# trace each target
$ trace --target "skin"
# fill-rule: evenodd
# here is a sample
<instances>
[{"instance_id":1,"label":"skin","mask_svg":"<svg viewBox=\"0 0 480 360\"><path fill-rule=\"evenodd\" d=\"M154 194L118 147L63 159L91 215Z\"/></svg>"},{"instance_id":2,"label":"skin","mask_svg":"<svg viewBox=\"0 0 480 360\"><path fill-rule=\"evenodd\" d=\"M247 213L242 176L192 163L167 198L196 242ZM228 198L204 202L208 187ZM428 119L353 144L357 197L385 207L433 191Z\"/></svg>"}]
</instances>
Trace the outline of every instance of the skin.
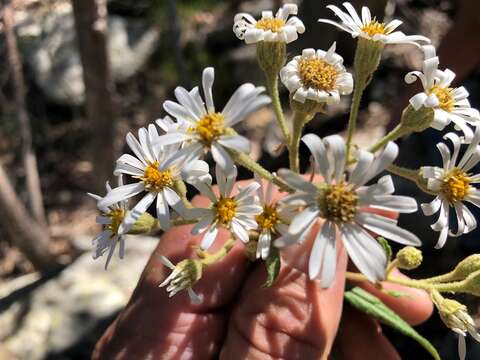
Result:
<instances>
[{"instance_id":1,"label":"skin","mask_svg":"<svg viewBox=\"0 0 480 360\"><path fill-rule=\"evenodd\" d=\"M335 340L336 358L352 360L380 358L386 360L400 359L392 344L384 337L377 322L351 308L342 309L347 256L341 242L337 240L337 273L333 285L328 289L322 289L317 281L310 281L307 274L308 254L318 227L314 228L305 243L283 250L280 274L272 287L262 288L266 278L264 265L259 262L251 264L244 254L244 247L239 241L223 260L205 269L201 280L194 285L194 290L205 298L201 305L192 305L185 291L170 298L165 290L157 287L170 272L157 257L161 254L170 259L174 264L193 255L193 247L198 246L202 237L190 235L191 225L170 229L162 238L147 264L139 282L128 304L98 342L92 356L93 360L116 359L120 360L161 359L282 359L327 359ZM433 307L427 294L422 291L386 284L386 288L407 293L408 297L394 298L384 294L370 284L360 285L377 296L413 326L422 322L431 315ZM221 232L210 251L215 252L228 237L227 232ZM203 197L195 197L193 202L196 206L207 207L209 202Z\"/></svg>"}]
</instances>

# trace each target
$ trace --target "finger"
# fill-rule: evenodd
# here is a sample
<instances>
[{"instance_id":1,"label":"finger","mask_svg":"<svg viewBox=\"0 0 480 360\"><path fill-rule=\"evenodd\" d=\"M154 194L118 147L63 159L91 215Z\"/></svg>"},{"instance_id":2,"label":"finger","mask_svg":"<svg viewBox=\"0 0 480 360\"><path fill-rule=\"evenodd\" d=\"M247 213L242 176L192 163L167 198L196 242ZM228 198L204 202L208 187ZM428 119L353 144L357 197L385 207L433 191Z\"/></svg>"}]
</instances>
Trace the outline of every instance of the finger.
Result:
<instances>
[{"instance_id":1,"label":"finger","mask_svg":"<svg viewBox=\"0 0 480 360\"><path fill-rule=\"evenodd\" d=\"M370 283L360 283L360 286L377 297L398 314L411 325L417 325L427 320L431 315L433 311L433 304L428 293L423 290L404 286L387 282L382 282L382 287L383 291ZM392 273L395 277L409 278L396 269L394 269ZM388 294L388 291L393 291L402 294L399 298Z\"/></svg>"},{"instance_id":2,"label":"finger","mask_svg":"<svg viewBox=\"0 0 480 360\"><path fill-rule=\"evenodd\" d=\"M338 269L335 280L329 289L322 289L318 281L310 281L307 274L307 257L299 255L310 249L318 228L315 228L304 243L285 252L279 276L273 286L269 288L261 287L267 277L262 264L258 264L248 278L242 292L240 300L233 312L229 326L227 337L220 359L264 359L268 358L297 359L313 359L326 358L331 349L341 315L345 273L347 261L346 253L339 242L337 257Z\"/></svg>"},{"instance_id":3,"label":"finger","mask_svg":"<svg viewBox=\"0 0 480 360\"><path fill-rule=\"evenodd\" d=\"M335 358L346 360L360 360L371 359L394 360L400 360L400 357L393 346L383 333L380 324L365 314L347 306L344 310L337 337L335 341L334 350Z\"/></svg>"},{"instance_id":4,"label":"finger","mask_svg":"<svg viewBox=\"0 0 480 360\"><path fill-rule=\"evenodd\" d=\"M190 235L192 226L182 226L174 228L163 235L156 249L148 261L140 280L128 304L116 320L109 328L96 347L93 359L146 359L170 359L194 356L195 359L206 359L218 354L226 326L226 315L218 310L231 300L245 276L247 269L243 245L239 243L235 245L227 256L219 262L208 267L204 270L202 278L194 287L195 291L204 298L203 304L192 305L186 292L180 292L171 299L165 290L157 287L171 271L163 265L157 256L162 255L170 259L174 264L194 255L194 247L199 245L201 237ZM229 236L226 231L221 231L210 251L215 252ZM193 202L197 206L208 206L208 201L202 197L196 197Z\"/></svg>"}]
</instances>

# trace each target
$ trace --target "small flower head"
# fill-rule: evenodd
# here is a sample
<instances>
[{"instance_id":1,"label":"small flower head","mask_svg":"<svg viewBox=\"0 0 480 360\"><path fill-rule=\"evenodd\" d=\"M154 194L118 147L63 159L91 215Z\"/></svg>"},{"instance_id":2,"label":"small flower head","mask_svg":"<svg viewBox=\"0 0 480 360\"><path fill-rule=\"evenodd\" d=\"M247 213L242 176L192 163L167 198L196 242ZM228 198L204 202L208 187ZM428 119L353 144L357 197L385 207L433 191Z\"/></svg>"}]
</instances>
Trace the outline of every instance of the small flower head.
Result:
<instances>
[{"instance_id":1,"label":"small flower head","mask_svg":"<svg viewBox=\"0 0 480 360\"><path fill-rule=\"evenodd\" d=\"M476 206L480 206L480 192L474 185L480 181L480 174L471 174L470 171L480 160L480 148L478 145L480 141L480 130L478 127L471 141L460 160L457 161L460 151L461 146L465 140L454 133L448 133L444 137L452 142L453 146L453 152L450 151L446 144L442 143L436 144L443 158L443 168L435 167L421 167L421 175L427 180L427 188L436 195L435 199L430 203L421 205L424 214L428 216L440 211L437 222L431 226L433 230L441 232L436 247L441 248L446 242L448 235L456 237L469 232L476 228L477 224L475 217L467 207L464 202L468 202ZM457 217L457 232L452 232L449 227L449 219L450 207L455 210Z\"/></svg>"},{"instance_id":2,"label":"small flower head","mask_svg":"<svg viewBox=\"0 0 480 360\"><path fill-rule=\"evenodd\" d=\"M257 191L257 195L262 209L260 213L256 215L255 220L259 234L258 243L256 249L256 259L261 258L264 260L268 257L270 250L272 240L286 233L289 224L293 216L293 210L273 200L274 185L270 182L265 185L263 180L256 175L256 182L260 185Z\"/></svg>"},{"instance_id":3,"label":"small flower head","mask_svg":"<svg viewBox=\"0 0 480 360\"><path fill-rule=\"evenodd\" d=\"M417 211L417 204L413 198L393 195L394 189L391 177L387 175L379 179L377 183L367 186L365 184L385 169L396 157L399 148L393 143L389 143L383 152L376 158L368 151L359 151L357 155L357 164L348 177L346 171L346 145L343 139L337 135L327 137L323 140L312 134L308 134L301 138L311 151L324 182L313 183L297 174L285 169L280 170L279 176L296 191L282 200L286 204L301 204L303 210L292 219L287 234L276 240L275 245L281 247L298 242L302 234L308 233L314 223L320 218L325 220L314 241L309 260L309 278L314 278L321 273L322 287L329 287L334 280L336 263L336 247L337 229L340 233L343 243L352 261L371 281L380 281L384 278L387 259L383 247L367 231L371 231L379 235L402 244L418 246L421 242L415 235L397 226L396 221L364 210L368 207L384 209L406 213Z\"/></svg>"},{"instance_id":4,"label":"small flower head","mask_svg":"<svg viewBox=\"0 0 480 360\"><path fill-rule=\"evenodd\" d=\"M306 100L310 100L320 103L338 103L340 100L340 95L346 95L351 93L353 88L353 79L351 74L347 72L343 64L343 58L339 55L335 53L335 42L328 51L309 49L303 50L302 55L294 57L286 66L281 69L280 74L281 79L292 95L294 100L304 104Z\"/></svg>"},{"instance_id":5,"label":"small flower head","mask_svg":"<svg viewBox=\"0 0 480 360\"><path fill-rule=\"evenodd\" d=\"M169 294L169 298L183 290L187 290L189 296L192 303L197 304L202 303L202 298L193 291L192 287L202 276L202 263L198 260L186 259L180 262L176 265L174 265L164 256L159 256L160 261L167 267L171 269L172 271L168 277L159 285L160 287L167 286L166 290Z\"/></svg>"},{"instance_id":6,"label":"small flower head","mask_svg":"<svg viewBox=\"0 0 480 360\"><path fill-rule=\"evenodd\" d=\"M416 35L408 36L399 31L395 31L397 27L401 25L402 21L394 19L388 23L378 21L375 17L372 18L370 11L366 6L362 7L361 18L352 5L348 2L344 2L343 5L346 10L346 12L333 5L329 5L326 7L334 12L334 13L341 21L337 22L327 19L319 19L318 21L336 26L338 28L351 34L353 38L360 37L371 41L380 42L387 44L413 44L417 45L417 42L421 41L429 43L429 39L423 36Z\"/></svg>"},{"instance_id":7,"label":"small flower head","mask_svg":"<svg viewBox=\"0 0 480 360\"><path fill-rule=\"evenodd\" d=\"M298 17L294 16L290 17L290 15L296 15L298 11L297 4L285 4L279 9L274 17L272 11L263 11L261 19L257 21L250 14L244 13L240 13L235 16L233 30L235 34L240 40L244 40L246 44L251 44L261 42L274 42L289 43L297 39L299 34L304 33L305 27L303 23Z\"/></svg>"},{"instance_id":8,"label":"small flower head","mask_svg":"<svg viewBox=\"0 0 480 360\"><path fill-rule=\"evenodd\" d=\"M397 267L401 269L410 270L414 269L420 266L423 260L422 252L418 249L410 246L407 246L398 251L396 257L397 263Z\"/></svg>"},{"instance_id":9,"label":"small flower head","mask_svg":"<svg viewBox=\"0 0 480 360\"><path fill-rule=\"evenodd\" d=\"M214 68L205 68L202 78L204 101L201 96L197 86L189 92L182 87L177 87L174 92L178 102L166 101L163 106L166 111L177 120L176 126L163 122L159 123L166 129L166 134L159 136L155 144L163 147L175 144L177 151L170 157L170 162L180 159L187 159L187 161L200 158L207 152L211 152L213 159L224 171L228 171L233 165L233 161L228 151L235 151L247 153L251 150L249 140L233 131L232 126L243 120L252 112L265 105L270 103L270 97L261 94L266 90L262 87L256 87L249 83L241 85L227 103L221 112L215 109L212 92L214 80Z\"/></svg>"},{"instance_id":10,"label":"small flower head","mask_svg":"<svg viewBox=\"0 0 480 360\"><path fill-rule=\"evenodd\" d=\"M119 227L119 233L127 233L139 218L156 199L157 218L163 231L170 228L170 207L180 214L184 214L184 209L180 197L175 188L175 182L182 180L188 180L189 176L200 177L208 175L208 164L202 161L173 156L179 153L179 144L171 145L155 146L160 137L154 124L149 124L148 129L140 128L138 134L138 141L132 133L127 134L126 141L135 156L124 154L118 159L114 174L122 174L130 176L138 182L117 187L111 191L99 202L100 206L107 207L116 202L128 199L143 192L143 197L124 218Z\"/></svg>"},{"instance_id":11,"label":"small flower head","mask_svg":"<svg viewBox=\"0 0 480 360\"><path fill-rule=\"evenodd\" d=\"M469 141L473 136L473 132L468 125L477 126L480 122L480 115L478 110L471 108L468 100L469 92L463 87L453 88L451 84L455 77L455 73L448 69L442 70L438 69L439 62L434 46L422 46L424 52L425 58L422 71L413 71L408 73L405 77L406 83L412 83L420 78L423 88L423 92L417 94L410 99L410 104L416 111L424 107L434 109L434 116L430 126L438 130L443 130L449 123L453 122L456 128L462 130Z\"/></svg>"},{"instance_id":12,"label":"small flower head","mask_svg":"<svg viewBox=\"0 0 480 360\"><path fill-rule=\"evenodd\" d=\"M238 194L232 194L237 175L237 171L235 166L228 172L224 172L221 167L217 165L216 170L216 178L220 193L218 197L213 191L211 183L211 178L197 181L192 183L201 193L210 199L211 203L210 208L195 208L190 211L190 217L199 218L198 222L192 229L192 234L197 234L203 232L203 238L200 245L203 250L208 249L213 243L217 235L220 227L228 230L238 239L245 243L249 242L249 236L248 231L256 228L255 216L259 214L262 209L257 203L256 199L252 194L260 185L254 182L243 188L238 187Z\"/></svg>"},{"instance_id":13,"label":"small flower head","mask_svg":"<svg viewBox=\"0 0 480 360\"><path fill-rule=\"evenodd\" d=\"M119 242L119 257L123 259L125 250L124 236L119 231L120 226L128 212L128 205L127 201L123 200L113 203L108 206L103 206L101 202L112 190L108 182L106 184L107 195L104 197L89 193L88 195L97 200L97 206L101 213L101 215L96 217L96 222L102 226L103 230L92 242L95 248L95 251L92 257L95 259L102 256L108 251L107 259L105 265L106 270L108 266L117 244ZM119 186L124 185L121 175L118 179Z\"/></svg>"}]
</instances>

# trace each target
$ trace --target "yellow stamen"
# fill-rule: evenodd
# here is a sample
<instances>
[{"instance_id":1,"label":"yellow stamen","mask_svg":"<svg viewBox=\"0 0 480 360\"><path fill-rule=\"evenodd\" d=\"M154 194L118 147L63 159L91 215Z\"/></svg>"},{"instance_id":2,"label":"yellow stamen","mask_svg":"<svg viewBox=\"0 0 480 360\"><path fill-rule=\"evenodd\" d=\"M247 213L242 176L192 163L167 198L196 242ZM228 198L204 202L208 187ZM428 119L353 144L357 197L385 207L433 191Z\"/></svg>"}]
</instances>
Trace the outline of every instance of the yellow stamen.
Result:
<instances>
[{"instance_id":1,"label":"yellow stamen","mask_svg":"<svg viewBox=\"0 0 480 360\"><path fill-rule=\"evenodd\" d=\"M213 206L216 212L216 219L220 224L225 225L229 225L231 221L234 217L236 213L237 205L234 198L225 198L221 197Z\"/></svg>"},{"instance_id":2,"label":"yellow stamen","mask_svg":"<svg viewBox=\"0 0 480 360\"><path fill-rule=\"evenodd\" d=\"M123 220L125 216L125 210L121 209L114 209L109 212L109 213L105 214L105 216L110 218L111 220L111 224L108 224L104 226L105 231L106 230L110 230L112 232L112 236L118 233L118 229Z\"/></svg>"},{"instance_id":3,"label":"yellow stamen","mask_svg":"<svg viewBox=\"0 0 480 360\"><path fill-rule=\"evenodd\" d=\"M321 59L313 58L305 59L307 58L302 58L298 65L298 70L304 87L309 88L314 88L318 90L330 91L335 88L337 77L337 72L334 66Z\"/></svg>"},{"instance_id":4,"label":"yellow stamen","mask_svg":"<svg viewBox=\"0 0 480 360\"><path fill-rule=\"evenodd\" d=\"M162 190L166 187L170 187L174 185L174 180L170 169L162 171L158 170L159 164L157 161L149 164L144 171L144 175L140 178L144 183L146 190L149 191L158 192Z\"/></svg>"},{"instance_id":5,"label":"yellow stamen","mask_svg":"<svg viewBox=\"0 0 480 360\"><path fill-rule=\"evenodd\" d=\"M256 216L256 221L261 230L267 230L271 232L275 232L275 227L280 221L280 219L275 205L264 205L262 213Z\"/></svg>"},{"instance_id":6,"label":"yellow stamen","mask_svg":"<svg viewBox=\"0 0 480 360\"><path fill-rule=\"evenodd\" d=\"M284 25L285 27L285 21L279 18L266 18L259 20L256 24L255 28L261 29L267 31L269 30L273 32L278 32Z\"/></svg>"},{"instance_id":7,"label":"yellow stamen","mask_svg":"<svg viewBox=\"0 0 480 360\"><path fill-rule=\"evenodd\" d=\"M453 170L444 177L443 182L441 189L442 192L449 202L461 201L467 196L470 189L470 180L468 174L458 168L454 168Z\"/></svg>"},{"instance_id":8,"label":"yellow stamen","mask_svg":"<svg viewBox=\"0 0 480 360\"><path fill-rule=\"evenodd\" d=\"M368 24L363 26L361 30L365 33L370 36L373 36L377 34L387 34L386 28L386 24L385 23L381 23L376 20L376 18L373 18Z\"/></svg>"},{"instance_id":9,"label":"yellow stamen","mask_svg":"<svg viewBox=\"0 0 480 360\"><path fill-rule=\"evenodd\" d=\"M208 114L201 118L194 127L190 127L189 131L198 135L203 143L207 146L210 146L214 140L223 135L225 131L224 124L224 116L220 113L215 113L211 114Z\"/></svg>"},{"instance_id":10,"label":"yellow stamen","mask_svg":"<svg viewBox=\"0 0 480 360\"><path fill-rule=\"evenodd\" d=\"M325 188L321 189L318 198L319 206L325 218L336 223L343 223L352 221L354 218L358 209L358 196L352 188L352 186L344 182L340 182L339 184L329 185Z\"/></svg>"},{"instance_id":11,"label":"yellow stamen","mask_svg":"<svg viewBox=\"0 0 480 360\"><path fill-rule=\"evenodd\" d=\"M453 110L455 102L453 95L453 91L454 89L448 87L444 88L437 85L434 85L430 91L428 95L433 94L438 98L440 108L448 112L450 112Z\"/></svg>"}]
</instances>

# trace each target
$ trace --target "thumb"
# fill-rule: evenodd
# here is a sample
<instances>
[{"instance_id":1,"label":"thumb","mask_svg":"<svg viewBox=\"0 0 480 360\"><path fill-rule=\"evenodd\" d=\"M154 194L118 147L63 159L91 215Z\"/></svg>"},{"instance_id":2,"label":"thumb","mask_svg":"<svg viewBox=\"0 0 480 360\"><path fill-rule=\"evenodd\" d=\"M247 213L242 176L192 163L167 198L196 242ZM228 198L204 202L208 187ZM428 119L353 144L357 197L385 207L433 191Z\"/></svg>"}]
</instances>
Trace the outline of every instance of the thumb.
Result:
<instances>
[{"instance_id":1,"label":"thumb","mask_svg":"<svg viewBox=\"0 0 480 360\"><path fill-rule=\"evenodd\" d=\"M261 359L270 357L292 359L326 359L331 349L341 316L347 259L346 253L340 241L337 240L337 272L332 286L327 289L322 289L319 281L311 281L308 277L308 254L319 229L314 227L304 243L285 249L282 256L282 263L279 275L273 286L268 288L261 287L267 278L263 264L258 264L245 283L240 299L233 311L229 325L227 337L221 353L221 359Z\"/></svg>"}]
</instances>

